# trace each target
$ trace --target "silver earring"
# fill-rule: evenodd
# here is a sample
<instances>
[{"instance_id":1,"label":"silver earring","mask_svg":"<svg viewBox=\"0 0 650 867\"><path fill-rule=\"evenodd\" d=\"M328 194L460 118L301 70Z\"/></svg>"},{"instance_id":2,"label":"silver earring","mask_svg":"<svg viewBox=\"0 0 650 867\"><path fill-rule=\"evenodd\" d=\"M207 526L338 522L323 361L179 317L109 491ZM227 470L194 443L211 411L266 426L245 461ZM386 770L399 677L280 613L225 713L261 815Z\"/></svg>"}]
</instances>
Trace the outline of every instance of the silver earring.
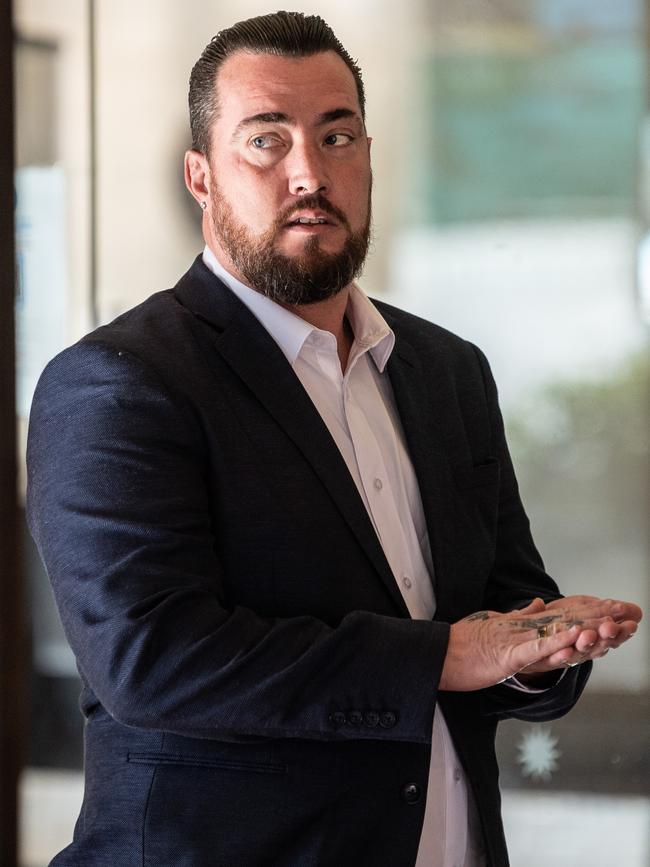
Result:
<instances>
[{"instance_id":1,"label":"silver earring","mask_svg":"<svg viewBox=\"0 0 650 867\"><path fill-rule=\"evenodd\" d=\"M205 201L201 201L200 204L201 209L204 210L207 208L207 202Z\"/></svg>"}]
</instances>

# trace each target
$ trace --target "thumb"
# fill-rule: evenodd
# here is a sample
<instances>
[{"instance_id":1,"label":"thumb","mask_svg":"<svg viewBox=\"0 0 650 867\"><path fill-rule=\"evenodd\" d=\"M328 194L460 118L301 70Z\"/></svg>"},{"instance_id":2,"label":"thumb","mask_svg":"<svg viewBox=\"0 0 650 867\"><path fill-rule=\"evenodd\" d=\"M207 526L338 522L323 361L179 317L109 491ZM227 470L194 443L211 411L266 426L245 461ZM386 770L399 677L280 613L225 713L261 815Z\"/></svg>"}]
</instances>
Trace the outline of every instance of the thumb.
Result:
<instances>
[{"instance_id":1,"label":"thumb","mask_svg":"<svg viewBox=\"0 0 650 867\"><path fill-rule=\"evenodd\" d=\"M524 614L529 614L540 613L546 609L546 605L540 597L536 597L525 607L521 609L518 609L519 613Z\"/></svg>"}]
</instances>

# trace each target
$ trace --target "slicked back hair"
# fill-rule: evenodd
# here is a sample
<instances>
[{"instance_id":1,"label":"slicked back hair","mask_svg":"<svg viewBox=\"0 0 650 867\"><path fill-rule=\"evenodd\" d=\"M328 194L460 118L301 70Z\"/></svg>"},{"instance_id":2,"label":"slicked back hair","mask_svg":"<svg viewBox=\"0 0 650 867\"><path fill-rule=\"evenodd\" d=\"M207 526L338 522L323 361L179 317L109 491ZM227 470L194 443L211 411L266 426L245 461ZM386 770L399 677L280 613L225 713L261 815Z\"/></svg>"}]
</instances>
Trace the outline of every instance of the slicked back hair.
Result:
<instances>
[{"instance_id":1,"label":"slicked back hair","mask_svg":"<svg viewBox=\"0 0 650 867\"><path fill-rule=\"evenodd\" d=\"M365 120L365 95L360 68L348 53L324 20L319 15L308 15L298 12L279 11L239 22L215 35L206 47L191 71L189 90L189 110L193 149L209 155L211 126L217 118L219 109L216 82L218 71L225 60L237 51L291 57L305 57L327 51L333 51L343 60L354 76L362 118Z\"/></svg>"}]
</instances>

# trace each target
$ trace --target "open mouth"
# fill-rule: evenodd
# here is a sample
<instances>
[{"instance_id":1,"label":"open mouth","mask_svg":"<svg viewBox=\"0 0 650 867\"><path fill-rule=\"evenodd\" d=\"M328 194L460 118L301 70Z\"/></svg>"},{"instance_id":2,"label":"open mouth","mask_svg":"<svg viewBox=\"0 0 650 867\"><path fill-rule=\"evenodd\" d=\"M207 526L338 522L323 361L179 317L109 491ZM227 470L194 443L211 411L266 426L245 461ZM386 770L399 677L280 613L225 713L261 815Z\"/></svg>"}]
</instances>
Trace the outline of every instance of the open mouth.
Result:
<instances>
[{"instance_id":1,"label":"open mouth","mask_svg":"<svg viewBox=\"0 0 650 867\"><path fill-rule=\"evenodd\" d=\"M291 221L286 225L291 226L304 226L327 225L331 225L327 219L322 217L317 218L299 217L292 221Z\"/></svg>"},{"instance_id":2,"label":"open mouth","mask_svg":"<svg viewBox=\"0 0 650 867\"><path fill-rule=\"evenodd\" d=\"M317 231L323 227L336 228L339 224L338 220L332 217L325 209L318 207L308 207L304 205L295 209L292 218L285 223L285 228L301 231Z\"/></svg>"}]
</instances>

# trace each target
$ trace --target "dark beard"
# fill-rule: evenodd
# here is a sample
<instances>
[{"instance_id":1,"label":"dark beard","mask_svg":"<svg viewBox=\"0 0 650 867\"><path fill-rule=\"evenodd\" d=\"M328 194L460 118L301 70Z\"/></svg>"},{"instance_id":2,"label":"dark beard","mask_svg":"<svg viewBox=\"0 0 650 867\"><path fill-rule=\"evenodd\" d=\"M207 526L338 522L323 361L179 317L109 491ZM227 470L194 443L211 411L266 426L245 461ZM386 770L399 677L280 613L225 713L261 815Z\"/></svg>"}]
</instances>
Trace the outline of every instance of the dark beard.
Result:
<instances>
[{"instance_id":1,"label":"dark beard","mask_svg":"<svg viewBox=\"0 0 650 867\"><path fill-rule=\"evenodd\" d=\"M311 304L334 296L360 274L367 254L370 238L370 194L366 224L358 233L352 233L345 215L320 194L307 195L278 217L269 230L259 237L252 236L246 227L237 222L229 203L217 190L212 203L213 227L217 238L234 265L250 286L262 294L277 302L292 306ZM321 251L319 238L315 235L306 238L302 254L291 257L278 252L273 244L297 207L321 211L333 215L348 232L344 247L336 254Z\"/></svg>"}]
</instances>

